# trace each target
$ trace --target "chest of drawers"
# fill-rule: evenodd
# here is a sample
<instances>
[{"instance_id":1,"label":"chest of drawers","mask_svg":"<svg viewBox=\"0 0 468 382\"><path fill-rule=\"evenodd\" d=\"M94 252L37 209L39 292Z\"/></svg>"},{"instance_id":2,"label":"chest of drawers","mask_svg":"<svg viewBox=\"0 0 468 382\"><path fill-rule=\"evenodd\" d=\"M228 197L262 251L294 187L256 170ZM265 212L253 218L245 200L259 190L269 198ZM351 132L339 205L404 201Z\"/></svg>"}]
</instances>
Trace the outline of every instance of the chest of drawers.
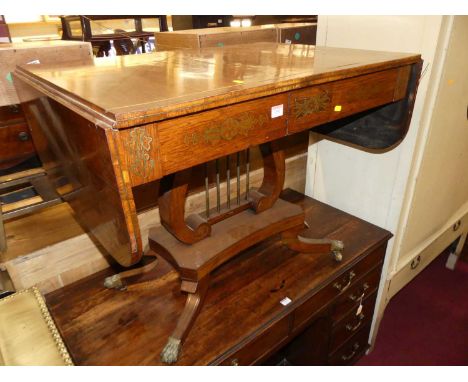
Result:
<instances>
[{"instance_id":1,"label":"chest of drawers","mask_svg":"<svg viewBox=\"0 0 468 382\"><path fill-rule=\"evenodd\" d=\"M10 105L6 106L0 106L0 170L9 168L35 155L35 149L30 135L29 128L22 112L20 105Z\"/></svg>"},{"instance_id":2,"label":"chest of drawers","mask_svg":"<svg viewBox=\"0 0 468 382\"><path fill-rule=\"evenodd\" d=\"M297 365L349 364L357 360L367 347L368 334L387 241L391 236L389 232L296 192L286 189L281 198L304 207L309 228L308 233L313 237L329 237L344 240L343 262L337 263L327 254L299 254L290 250L275 237L252 247L214 272L205 304L187 339L177 365L241 365L276 364L282 359ZM130 285L125 293L103 288L102 281L109 272L105 271L46 295L48 306L75 363L79 365L160 365L159 352L183 307L184 297L177 287L177 275L167 263L160 261L156 270Z\"/></svg>"}]
</instances>

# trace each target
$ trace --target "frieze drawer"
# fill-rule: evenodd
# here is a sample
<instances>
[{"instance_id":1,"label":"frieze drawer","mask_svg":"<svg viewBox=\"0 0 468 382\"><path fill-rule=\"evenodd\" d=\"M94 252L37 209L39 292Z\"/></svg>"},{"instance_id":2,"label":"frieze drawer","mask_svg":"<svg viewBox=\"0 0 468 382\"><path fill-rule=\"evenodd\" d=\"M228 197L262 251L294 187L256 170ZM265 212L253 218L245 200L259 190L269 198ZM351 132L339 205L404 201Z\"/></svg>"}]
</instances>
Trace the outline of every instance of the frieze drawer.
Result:
<instances>
[{"instance_id":1,"label":"frieze drawer","mask_svg":"<svg viewBox=\"0 0 468 382\"><path fill-rule=\"evenodd\" d=\"M20 105L16 104L12 105L2 106L0 108L0 126L7 125L12 123L16 123L24 121L24 117L23 112Z\"/></svg>"},{"instance_id":2,"label":"frieze drawer","mask_svg":"<svg viewBox=\"0 0 468 382\"><path fill-rule=\"evenodd\" d=\"M28 126L26 123L19 123L6 126L0 126L0 163L17 160L23 160L35 154L35 151L30 134Z\"/></svg>"},{"instance_id":3,"label":"frieze drawer","mask_svg":"<svg viewBox=\"0 0 468 382\"><path fill-rule=\"evenodd\" d=\"M400 68L392 69L338 81L324 85L319 85L291 92L290 99L290 117L288 133L296 132L316 126L401 99L405 93L409 77L410 65Z\"/></svg>"},{"instance_id":4,"label":"frieze drawer","mask_svg":"<svg viewBox=\"0 0 468 382\"><path fill-rule=\"evenodd\" d=\"M288 315L267 329L259 336L258 336L240 350L235 353L222 362L221 365L228 366L238 366L254 364L274 348L280 342L287 338L289 330L289 324L290 316Z\"/></svg>"},{"instance_id":5,"label":"frieze drawer","mask_svg":"<svg viewBox=\"0 0 468 382\"><path fill-rule=\"evenodd\" d=\"M288 98L286 94L281 94L227 107L223 107L196 114L157 123L159 137L160 151L163 175L178 171L229 154L269 141L285 136L286 134Z\"/></svg>"},{"instance_id":6,"label":"frieze drawer","mask_svg":"<svg viewBox=\"0 0 468 382\"><path fill-rule=\"evenodd\" d=\"M333 330L331 344L331 352L336 349L361 328L367 324L372 320L377 293L376 292L362 301L362 305L359 304L356 309L354 309L346 316L345 316Z\"/></svg>"}]
</instances>

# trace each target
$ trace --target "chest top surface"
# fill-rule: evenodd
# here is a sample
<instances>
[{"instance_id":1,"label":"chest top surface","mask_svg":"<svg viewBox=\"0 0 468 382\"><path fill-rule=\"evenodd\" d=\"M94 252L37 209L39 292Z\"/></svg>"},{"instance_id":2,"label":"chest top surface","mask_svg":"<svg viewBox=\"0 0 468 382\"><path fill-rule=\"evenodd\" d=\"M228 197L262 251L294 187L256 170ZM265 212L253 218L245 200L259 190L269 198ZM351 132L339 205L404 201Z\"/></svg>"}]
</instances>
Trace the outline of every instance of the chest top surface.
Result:
<instances>
[{"instance_id":1,"label":"chest top surface","mask_svg":"<svg viewBox=\"0 0 468 382\"><path fill-rule=\"evenodd\" d=\"M17 67L16 75L24 81L62 103L67 103L99 115L112 127L121 128L143 123L147 123L274 94L290 90L415 63L420 59L419 55L303 45L292 45L273 43L256 43L215 48L191 49L158 52L147 54L95 59L93 63L86 65L33 65Z\"/></svg>"}]
</instances>

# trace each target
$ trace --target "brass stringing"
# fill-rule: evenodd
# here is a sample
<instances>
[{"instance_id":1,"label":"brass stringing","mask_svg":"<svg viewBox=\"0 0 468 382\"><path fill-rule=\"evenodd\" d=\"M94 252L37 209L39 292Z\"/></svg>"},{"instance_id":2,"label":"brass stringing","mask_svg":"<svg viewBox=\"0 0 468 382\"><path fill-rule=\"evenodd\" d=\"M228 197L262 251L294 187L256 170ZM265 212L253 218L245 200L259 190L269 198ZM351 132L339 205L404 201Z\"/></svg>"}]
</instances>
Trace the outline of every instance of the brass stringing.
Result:
<instances>
[{"instance_id":1,"label":"brass stringing","mask_svg":"<svg viewBox=\"0 0 468 382\"><path fill-rule=\"evenodd\" d=\"M139 127L134 129L130 132L130 139L125 143L128 151L128 163L129 171L138 176L145 178L149 176L154 167L154 159L150 155L151 146L153 138L147 134L144 128Z\"/></svg>"},{"instance_id":2,"label":"brass stringing","mask_svg":"<svg viewBox=\"0 0 468 382\"><path fill-rule=\"evenodd\" d=\"M326 110L331 101L331 98L327 91L322 91L321 93L314 96L301 99L295 99L295 118L301 118L310 114L321 112Z\"/></svg>"},{"instance_id":3,"label":"brass stringing","mask_svg":"<svg viewBox=\"0 0 468 382\"><path fill-rule=\"evenodd\" d=\"M218 124L205 128L204 131L188 133L184 138L184 143L187 145L196 145L202 143L215 144L222 140L229 141L237 137L248 137L250 130L256 126L261 127L267 122L267 116L263 114L262 115L258 115L248 112L229 118Z\"/></svg>"}]
</instances>

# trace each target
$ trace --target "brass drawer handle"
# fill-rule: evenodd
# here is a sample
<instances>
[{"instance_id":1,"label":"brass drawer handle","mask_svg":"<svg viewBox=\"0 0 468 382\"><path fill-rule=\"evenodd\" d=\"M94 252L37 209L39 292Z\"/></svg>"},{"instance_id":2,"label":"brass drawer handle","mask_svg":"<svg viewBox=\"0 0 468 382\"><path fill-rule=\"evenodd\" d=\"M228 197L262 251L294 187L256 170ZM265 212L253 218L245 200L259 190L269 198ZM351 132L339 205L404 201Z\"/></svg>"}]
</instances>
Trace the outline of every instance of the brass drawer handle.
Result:
<instances>
[{"instance_id":1,"label":"brass drawer handle","mask_svg":"<svg viewBox=\"0 0 468 382\"><path fill-rule=\"evenodd\" d=\"M368 283L364 283L362 287L362 292L359 296L352 294L349 295L349 299L355 302L359 300L363 299L365 291L369 288L369 284Z\"/></svg>"},{"instance_id":2,"label":"brass drawer handle","mask_svg":"<svg viewBox=\"0 0 468 382\"><path fill-rule=\"evenodd\" d=\"M18 139L23 142L25 142L29 140L30 138L29 134L26 132L23 131L18 134Z\"/></svg>"},{"instance_id":3,"label":"brass drawer handle","mask_svg":"<svg viewBox=\"0 0 468 382\"><path fill-rule=\"evenodd\" d=\"M352 324L347 324L346 327L347 330L353 332L357 330L361 325L365 317L363 314L360 314L358 317L358 323L354 326L350 325Z\"/></svg>"},{"instance_id":4,"label":"brass drawer handle","mask_svg":"<svg viewBox=\"0 0 468 382\"><path fill-rule=\"evenodd\" d=\"M233 358L235 359L232 359L231 364L231 366L239 366L239 360L237 358Z\"/></svg>"},{"instance_id":5,"label":"brass drawer handle","mask_svg":"<svg viewBox=\"0 0 468 382\"><path fill-rule=\"evenodd\" d=\"M341 292L344 292L351 284L352 280L356 275L354 271L350 271L347 284L343 286L343 285L337 282L336 282L332 285L338 290Z\"/></svg>"},{"instance_id":6,"label":"brass drawer handle","mask_svg":"<svg viewBox=\"0 0 468 382\"><path fill-rule=\"evenodd\" d=\"M19 105L15 104L13 105L8 105L8 107L11 113L15 113L16 114L20 112L20 108Z\"/></svg>"},{"instance_id":7,"label":"brass drawer handle","mask_svg":"<svg viewBox=\"0 0 468 382\"><path fill-rule=\"evenodd\" d=\"M353 346L353 351L348 355L344 355L341 357L343 361L347 361L354 357L356 353L360 346L358 342L355 342Z\"/></svg>"}]
</instances>

